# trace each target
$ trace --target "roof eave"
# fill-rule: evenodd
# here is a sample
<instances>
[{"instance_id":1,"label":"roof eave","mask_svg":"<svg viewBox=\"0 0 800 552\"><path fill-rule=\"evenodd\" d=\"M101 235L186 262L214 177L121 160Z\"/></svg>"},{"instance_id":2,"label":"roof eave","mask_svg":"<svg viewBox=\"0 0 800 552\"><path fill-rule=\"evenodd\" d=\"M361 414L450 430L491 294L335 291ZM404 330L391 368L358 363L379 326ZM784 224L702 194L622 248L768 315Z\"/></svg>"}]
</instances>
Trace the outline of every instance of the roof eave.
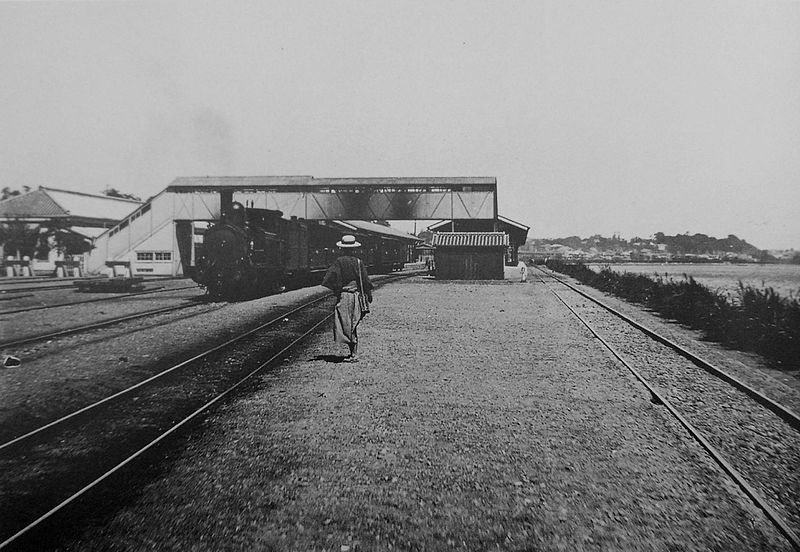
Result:
<instances>
[{"instance_id":1,"label":"roof eave","mask_svg":"<svg viewBox=\"0 0 800 552\"><path fill-rule=\"evenodd\" d=\"M512 220L507 218L500 215L497 216L498 220L500 220L510 225L515 226L525 231L526 232L530 230L530 227Z\"/></svg>"}]
</instances>

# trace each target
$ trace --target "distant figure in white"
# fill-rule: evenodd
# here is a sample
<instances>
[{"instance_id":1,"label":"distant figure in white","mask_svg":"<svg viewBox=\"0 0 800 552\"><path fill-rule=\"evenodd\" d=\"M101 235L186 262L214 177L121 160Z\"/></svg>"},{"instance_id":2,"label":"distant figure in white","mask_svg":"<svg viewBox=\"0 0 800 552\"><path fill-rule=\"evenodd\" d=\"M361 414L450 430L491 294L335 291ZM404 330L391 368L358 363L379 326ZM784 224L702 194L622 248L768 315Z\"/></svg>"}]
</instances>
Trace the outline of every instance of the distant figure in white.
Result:
<instances>
[{"instance_id":1,"label":"distant figure in white","mask_svg":"<svg viewBox=\"0 0 800 552\"><path fill-rule=\"evenodd\" d=\"M527 266L521 259L518 263L518 267L520 271L521 277L521 282L526 282L527 274Z\"/></svg>"}]
</instances>

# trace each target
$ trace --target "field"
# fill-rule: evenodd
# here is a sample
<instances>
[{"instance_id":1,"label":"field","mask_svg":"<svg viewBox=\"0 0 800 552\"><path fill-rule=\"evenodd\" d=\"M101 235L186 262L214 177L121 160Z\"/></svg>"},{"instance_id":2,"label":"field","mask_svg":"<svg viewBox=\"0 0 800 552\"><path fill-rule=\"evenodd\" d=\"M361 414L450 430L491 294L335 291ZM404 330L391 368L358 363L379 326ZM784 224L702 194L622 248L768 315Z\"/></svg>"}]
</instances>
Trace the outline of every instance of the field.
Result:
<instances>
[{"instance_id":1,"label":"field","mask_svg":"<svg viewBox=\"0 0 800 552\"><path fill-rule=\"evenodd\" d=\"M609 265L593 264L587 266L596 271L606 267L620 273L643 274L652 276L656 274L677 280L682 280L684 275L693 276L696 281L712 289L735 293L738 288L738 282L758 288L772 287L774 291L784 297L800 297L800 265L776 264L763 265L759 264L654 264L633 263L629 264L613 264Z\"/></svg>"}]
</instances>

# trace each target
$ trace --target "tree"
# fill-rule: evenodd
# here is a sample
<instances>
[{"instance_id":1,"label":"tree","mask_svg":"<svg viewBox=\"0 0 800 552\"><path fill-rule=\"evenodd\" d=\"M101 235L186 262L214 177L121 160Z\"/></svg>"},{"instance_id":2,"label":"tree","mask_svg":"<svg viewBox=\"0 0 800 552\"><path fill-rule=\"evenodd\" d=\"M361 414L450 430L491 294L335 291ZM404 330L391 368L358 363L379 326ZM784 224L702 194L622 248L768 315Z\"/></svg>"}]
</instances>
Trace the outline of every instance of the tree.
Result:
<instances>
[{"instance_id":1,"label":"tree","mask_svg":"<svg viewBox=\"0 0 800 552\"><path fill-rule=\"evenodd\" d=\"M70 231L68 225L63 221L53 220L44 225L32 224L19 221L12 221L0 224L0 243L3 247L4 254L8 256L14 256L19 259L27 256L34 259L46 259L51 249L56 249L65 255L78 255L90 251L92 247L91 243L81 236Z\"/></svg>"},{"instance_id":2,"label":"tree","mask_svg":"<svg viewBox=\"0 0 800 552\"><path fill-rule=\"evenodd\" d=\"M0 224L0 241L3 245L4 254L8 256L13 255L17 258L21 258L25 256L34 257L38 245L39 237L39 227L30 225L20 221L12 221Z\"/></svg>"},{"instance_id":3,"label":"tree","mask_svg":"<svg viewBox=\"0 0 800 552\"><path fill-rule=\"evenodd\" d=\"M125 199L129 199L139 201L141 201L141 198L137 196L132 194L124 193L114 188L107 188L103 193L107 196Z\"/></svg>"},{"instance_id":4,"label":"tree","mask_svg":"<svg viewBox=\"0 0 800 552\"><path fill-rule=\"evenodd\" d=\"M22 186L23 191L18 190L14 190L9 187L4 187L0 193L0 201L8 199L12 197L20 195L24 193L28 193L30 190L29 186Z\"/></svg>"},{"instance_id":5,"label":"tree","mask_svg":"<svg viewBox=\"0 0 800 552\"><path fill-rule=\"evenodd\" d=\"M770 263L775 262L778 260L773 256L766 250L759 250L757 256L758 262L763 263Z\"/></svg>"}]
</instances>

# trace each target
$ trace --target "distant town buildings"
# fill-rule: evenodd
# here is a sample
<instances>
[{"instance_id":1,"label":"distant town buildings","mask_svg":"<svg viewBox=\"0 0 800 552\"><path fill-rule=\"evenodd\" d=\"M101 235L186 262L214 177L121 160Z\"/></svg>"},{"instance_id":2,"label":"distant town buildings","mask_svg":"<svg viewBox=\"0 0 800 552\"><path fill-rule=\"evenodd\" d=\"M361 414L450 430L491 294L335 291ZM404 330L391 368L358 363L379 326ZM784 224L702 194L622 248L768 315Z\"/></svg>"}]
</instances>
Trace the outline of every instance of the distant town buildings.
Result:
<instances>
[{"instance_id":1,"label":"distant town buildings","mask_svg":"<svg viewBox=\"0 0 800 552\"><path fill-rule=\"evenodd\" d=\"M722 239L712 238L702 234L669 236L659 233L654 238L625 240L616 236L608 238L597 235L589 238L574 237L551 239L529 239L519 250L519 257L524 260L542 261L548 259L556 259L585 262L613 263L624 262L779 262L791 262L800 263L800 251L788 250L763 251L732 235Z\"/></svg>"}]
</instances>

